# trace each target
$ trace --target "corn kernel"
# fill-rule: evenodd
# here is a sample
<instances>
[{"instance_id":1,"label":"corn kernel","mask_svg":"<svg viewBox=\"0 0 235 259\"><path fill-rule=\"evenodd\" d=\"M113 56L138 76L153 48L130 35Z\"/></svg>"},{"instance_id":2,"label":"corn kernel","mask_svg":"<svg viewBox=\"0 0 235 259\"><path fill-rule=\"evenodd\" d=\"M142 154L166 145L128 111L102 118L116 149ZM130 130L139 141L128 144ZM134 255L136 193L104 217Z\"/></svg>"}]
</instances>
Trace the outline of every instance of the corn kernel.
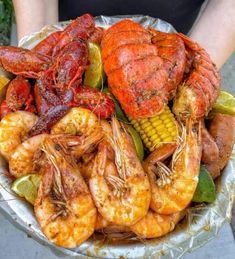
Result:
<instances>
[{"instance_id":1,"label":"corn kernel","mask_svg":"<svg viewBox=\"0 0 235 259\"><path fill-rule=\"evenodd\" d=\"M165 129L165 125L163 124L159 125L156 127L157 132L161 131L161 130Z\"/></svg>"},{"instance_id":2,"label":"corn kernel","mask_svg":"<svg viewBox=\"0 0 235 259\"><path fill-rule=\"evenodd\" d=\"M168 106L165 106L164 110L158 115L154 116L154 117L136 120L130 119L131 122L135 128L140 134L143 141L145 145L151 152L161 145L166 142L175 142L178 134L177 125L177 123L175 119Z\"/></svg>"}]
</instances>

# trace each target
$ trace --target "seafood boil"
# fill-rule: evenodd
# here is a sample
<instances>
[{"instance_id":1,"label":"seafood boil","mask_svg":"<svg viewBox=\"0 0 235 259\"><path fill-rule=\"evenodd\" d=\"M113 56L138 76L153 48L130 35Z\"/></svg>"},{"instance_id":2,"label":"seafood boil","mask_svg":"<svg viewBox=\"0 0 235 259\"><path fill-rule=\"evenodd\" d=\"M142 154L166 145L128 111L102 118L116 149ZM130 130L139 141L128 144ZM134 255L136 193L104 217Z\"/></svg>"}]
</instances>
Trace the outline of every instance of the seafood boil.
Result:
<instances>
[{"instance_id":1,"label":"seafood boil","mask_svg":"<svg viewBox=\"0 0 235 259\"><path fill-rule=\"evenodd\" d=\"M78 247L95 233L112 239L112 234L125 238L136 238L141 240L161 237L171 232L184 217L188 209L196 203L211 202L216 198L214 179L219 176L226 165L231 154L235 136L235 131L231 130L228 135L223 134L228 128L235 129L235 116L212 110L220 93L220 75L206 51L197 43L181 33L165 33L152 28L146 28L130 19L123 19L107 29L96 27L93 17L89 14L85 14L70 22L63 30L53 32L30 50L18 47L0 46L0 67L13 74L13 78L4 86L6 91L0 107L0 153L8 163L12 181L12 190L32 204L37 222L47 239L56 245L68 248ZM205 200L199 190L214 187L214 193ZM208 174L208 183L203 185L201 180L202 171ZM35 185L29 187L28 182L34 179Z\"/></svg>"}]
</instances>

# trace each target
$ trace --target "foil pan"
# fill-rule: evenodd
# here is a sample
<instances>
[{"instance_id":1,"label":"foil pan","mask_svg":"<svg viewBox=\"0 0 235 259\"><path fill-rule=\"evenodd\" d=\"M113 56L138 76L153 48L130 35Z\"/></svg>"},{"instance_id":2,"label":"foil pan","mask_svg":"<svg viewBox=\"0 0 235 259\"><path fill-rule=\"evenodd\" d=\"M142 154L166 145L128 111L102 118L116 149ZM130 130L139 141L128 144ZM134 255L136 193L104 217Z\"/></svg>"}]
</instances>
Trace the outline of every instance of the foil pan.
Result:
<instances>
[{"instance_id":1,"label":"foil pan","mask_svg":"<svg viewBox=\"0 0 235 259\"><path fill-rule=\"evenodd\" d=\"M64 254L80 258L96 257L103 258L179 258L187 252L191 252L196 249L202 246L217 235L223 224L230 221L231 217L231 212L234 199L235 181L235 148L233 154L221 177L216 182L217 197L215 202L209 205L201 204L195 207L188 208L186 216L182 222L178 224L175 230L164 237L156 239L141 241L134 239L124 240L117 243L102 240L96 235L75 249L67 249L56 246L46 239L41 231L34 216L32 207L26 202L21 200L12 193L10 189L11 180L7 176L7 166L4 160L0 156L0 208L6 215L9 220L18 228L24 231L31 236L37 241L46 246L51 248L54 253L59 254ZM124 18L130 18L140 23L145 27L151 26L159 30L166 32L171 32L176 30L167 22L147 16L136 15L134 16L117 16L113 17L101 16L95 18L96 24L106 28L118 21ZM41 31L33 34L22 39L19 45L26 48L31 48L45 37L54 31L62 29L69 22L63 22L58 24L44 27Z\"/></svg>"}]
</instances>

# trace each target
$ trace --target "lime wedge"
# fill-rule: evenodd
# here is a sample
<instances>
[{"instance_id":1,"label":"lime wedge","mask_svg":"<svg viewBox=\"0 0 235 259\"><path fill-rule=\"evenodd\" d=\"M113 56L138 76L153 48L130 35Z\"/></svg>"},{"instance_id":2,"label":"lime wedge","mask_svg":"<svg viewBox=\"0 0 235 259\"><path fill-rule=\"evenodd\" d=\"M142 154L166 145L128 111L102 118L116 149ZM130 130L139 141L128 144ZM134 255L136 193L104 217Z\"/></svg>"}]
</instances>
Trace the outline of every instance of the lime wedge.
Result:
<instances>
[{"instance_id":1,"label":"lime wedge","mask_svg":"<svg viewBox=\"0 0 235 259\"><path fill-rule=\"evenodd\" d=\"M192 201L195 202L199 203L204 202L210 203L214 202L216 198L216 194L215 185L213 180L206 168L203 166L201 166L200 171L199 177L199 181L195 192Z\"/></svg>"},{"instance_id":2,"label":"lime wedge","mask_svg":"<svg viewBox=\"0 0 235 259\"><path fill-rule=\"evenodd\" d=\"M121 108L120 104L119 103L115 97L110 93L108 87L104 87L102 90L102 92L103 92L110 95L110 96L114 102L115 106L115 114L118 120L122 121L123 122L127 123L129 122L126 116Z\"/></svg>"},{"instance_id":3,"label":"lime wedge","mask_svg":"<svg viewBox=\"0 0 235 259\"><path fill-rule=\"evenodd\" d=\"M88 67L88 68L85 73L84 82L85 85L95 88L100 88L105 79L105 75L104 73L101 55L101 51L100 46L94 43L90 42L88 46L89 46L89 58L90 64Z\"/></svg>"},{"instance_id":4,"label":"lime wedge","mask_svg":"<svg viewBox=\"0 0 235 259\"><path fill-rule=\"evenodd\" d=\"M32 204L34 204L35 201L37 197L37 194L40 181L40 175L38 174L27 174L29 175L25 175L17 179L12 183L11 190L21 197L25 198L26 200Z\"/></svg>"},{"instance_id":5,"label":"lime wedge","mask_svg":"<svg viewBox=\"0 0 235 259\"><path fill-rule=\"evenodd\" d=\"M118 119L119 120L123 122L127 123L129 122L126 116L120 106L118 101L114 98L113 99L115 106L115 112L116 116Z\"/></svg>"},{"instance_id":6,"label":"lime wedge","mask_svg":"<svg viewBox=\"0 0 235 259\"><path fill-rule=\"evenodd\" d=\"M3 75L0 75L0 104L5 98L6 92L8 81L9 83L9 79Z\"/></svg>"},{"instance_id":7,"label":"lime wedge","mask_svg":"<svg viewBox=\"0 0 235 259\"><path fill-rule=\"evenodd\" d=\"M234 96L227 92L223 91L221 91L219 96L216 102L213 106L212 113L221 113L226 114L235 115L235 100Z\"/></svg>"},{"instance_id":8,"label":"lime wedge","mask_svg":"<svg viewBox=\"0 0 235 259\"><path fill-rule=\"evenodd\" d=\"M136 150L137 155L141 162L142 160L143 162L144 154L144 149L142 141L139 134L138 133L132 126L128 125L127 126L128 132L129 132L133 140Z\"/></svg>"}]
</instances>

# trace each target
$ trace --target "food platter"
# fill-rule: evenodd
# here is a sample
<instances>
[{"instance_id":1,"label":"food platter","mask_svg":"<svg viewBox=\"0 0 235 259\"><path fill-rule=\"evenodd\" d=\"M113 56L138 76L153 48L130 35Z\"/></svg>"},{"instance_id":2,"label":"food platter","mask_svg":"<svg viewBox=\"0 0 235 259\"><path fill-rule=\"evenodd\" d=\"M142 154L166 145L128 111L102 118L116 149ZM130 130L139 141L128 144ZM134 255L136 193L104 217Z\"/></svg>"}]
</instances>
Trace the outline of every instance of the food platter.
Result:
<instances>
[{"instance_id":1,"label":"food platter","mask_svg":"<svg viewBox=\"0 0 235 259\"><path fill-rule=\"evenodd\" d=\"M49 247L56 253L63 253L72 256L87 256L103 258L118 258L122 257L133 258L144 258L152 257L156 258L160 257L165 258L178 258L188 251L190 252L205 244L217 234L224 223L230 220L232 207L234 198L235 180L234 170L235 166L234 151L230 160L222 175L217 181L216 185L217 189L217 197L215 202L209 205L202 205L188 209L186 218L177 227L174 232L162 238L145 241L133 239L121 241L114 243L108 242L95 236L91 239L75 249L67 249L56 246L49 242L42 233L33 214L33 209L29 204L15 196L10 190L10 181L6 174L6 165L2 158L0 162L0 182L1 186L0 191L0 197L3 202L0 203L0 208L7 214L7 218L11 220L16 227L22 229L39 242ZM135 15L137 16L117 16L113 17L101 16L95 18L96 25L106 28L124 18L130 18L146 27L150 26L165 32L171 32L175 30L171 25L159 19L155 19L147 16ZM51 26L47 26L40 31L22 39L19 45L30 49L45 37L53 31L62 29L66 24L66 22Z\"/></svg>"}]
</instances>

